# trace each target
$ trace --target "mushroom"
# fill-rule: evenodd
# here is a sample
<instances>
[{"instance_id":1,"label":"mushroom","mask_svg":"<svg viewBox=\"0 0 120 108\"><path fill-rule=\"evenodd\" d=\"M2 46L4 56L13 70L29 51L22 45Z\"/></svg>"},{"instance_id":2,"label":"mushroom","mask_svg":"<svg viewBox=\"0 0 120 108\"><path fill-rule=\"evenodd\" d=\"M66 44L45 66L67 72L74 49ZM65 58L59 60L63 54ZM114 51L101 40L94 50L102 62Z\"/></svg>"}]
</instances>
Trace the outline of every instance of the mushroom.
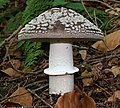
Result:
<instances>
[{"instance_id":1,"label":"mushroom","mask_svg":"<svg viewBox=\"0 0 120 108\"><path fill-rule=\"evenodd\" d=\"M50 42L49 62L49 66L48 68L44 70L44 73L49 75L49 94L61 94L61 95L74 89L74 73L79 71L79 69L78 68L73 66L73 60L72 43L76 41L86 41L84 40L90 41L103 39L103 34L100 29L93 24L88 20L78 13L70 9L69 9L62 7L60 8L53 8L46 11L41 14L37 17L32 20L22 28L18 35L18 39L21 40L28 40L46 42Z\"/></svg>"}]
</instances>

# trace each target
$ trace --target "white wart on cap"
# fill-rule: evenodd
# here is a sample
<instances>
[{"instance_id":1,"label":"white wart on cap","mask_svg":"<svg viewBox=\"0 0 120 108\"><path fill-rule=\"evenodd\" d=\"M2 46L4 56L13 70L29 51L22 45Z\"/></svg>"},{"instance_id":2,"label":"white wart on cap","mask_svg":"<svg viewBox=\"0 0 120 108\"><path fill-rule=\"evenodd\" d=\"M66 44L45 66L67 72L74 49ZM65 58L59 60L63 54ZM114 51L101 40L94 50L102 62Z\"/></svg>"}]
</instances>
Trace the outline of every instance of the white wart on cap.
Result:
<instances>
[{"instance_id":1,"label":"white wart on cap","mask_svg":"<svg viewBox=\"0 0 120 108\"><path fill-rule=\"evenodd\" d=\"M37 17L32 20L27 24L25 26L19 33L18 38L20 40L35 40L33 39L46 42L44 41L49 41L55 39L65 39L69 40L74 39L74 41L89 40L96 40L103 39L103 34L100 29L88 20L78 13L70 9L65 8L61 7L62 8L53 8L48 10L41 14Z\"/></svg>"}]
</instances>

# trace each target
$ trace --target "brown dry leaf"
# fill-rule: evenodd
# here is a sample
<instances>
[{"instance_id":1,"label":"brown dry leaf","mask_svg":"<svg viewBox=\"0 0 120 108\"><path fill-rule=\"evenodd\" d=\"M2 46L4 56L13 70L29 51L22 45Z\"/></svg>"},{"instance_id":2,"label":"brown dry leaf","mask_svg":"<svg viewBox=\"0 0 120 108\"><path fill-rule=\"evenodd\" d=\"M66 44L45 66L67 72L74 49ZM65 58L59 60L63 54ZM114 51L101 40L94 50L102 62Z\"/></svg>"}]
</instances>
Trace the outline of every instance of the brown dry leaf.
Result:
<instances>
[{"instance_id":1,"label":"brown dry leaf","mask_svg":"<svg viewBox=\"0 0 120 108\"><path fill-rule=\"evenodd\" d=\"M18 50L13 51L13 54L11 54L17 58L21 58L22 52L21 51L17 49Z\"/></svg>"},{"instance_id":2,"label":"brown dry leaf","mask_svg":"<svg viewBox=\"0 0 120 108\"><path fill-rule=\"evenodd\" d=\"M85 50L80 50L79 53L80 53L83 60L85 60L87 55L87 51Z\"/></svg>"},{"instance_id":3,"label":"brown dry leaf","mask_svg":"<svg viewBox=\"0 0 120 108\"><path fill-rule=\"evenodd\" d=\"M112 103L115 99L116 98L120 99L120 90L118 90L114 92L112 96L108 98L107 102L110 103Z\"/></svg>"},{"instance_id":4,"label":"brown dry leaf","mask_svg":"<svg viewBox=\"0 0 120 108\"><path fill-rule=\"evenodd\" d=\"M8 68L4 70L0 70L11 77L18 77L22 75L16 71L12 68Z\"/></svg>"},{"instance_id":5,"label":"brown dry leaf","mask_svg":"<svg viewBox=\"0 0 120 108\"><path fill-rule=\"evenodd\" d=\"M82 72L81 76L83 77L82 82L83 82L83 86L91 86L89 85L93 84L94 81L98 80L98 79L100 76L100 74L103 68L103 64L100 62L94 65L89 69L90 68L87 69L83 72Z\"/></svg>"},{"instance_id":6,"label":"brown dry leaf","mask_svg":"<svg viewBox=\"0 0 120 108\"><path fill-rule=\"evenodd\" d=\"M83 72L82 72L81 76L83 77L82 81L84 86L90 86L93 82L93 78L90 77L93 76L93 72L89 72L86 70Z\"/></svg>"},{"instance_id":7,"label":"brown dry leaf","mask_svg":"<svg viewBox=\"0 0 120 108\"><path fill-rule=\"evenodd\" d=\"M105 36L105 42L106 42L106 44L108 46L108 48L105 46L105 44L103 43L103 41L97 41L95 44L92 45L93 48L97 49L104 52L106 52L106 51L111 51L111 50L114 50L115 48L120 45L120 30L116 31L112 33L110 33L109 35ZM109 48L109 49L108 49Z\"/></svg>"},{"instance_id":8,"label":"brown dry leaf","mask_svg":"<svg viewBox=\"0 0 120 108\"><path fill-rule=\"evenodd\" d=\"M108 66L111 66L109 67L117 65L119 62L119 58L115 57L117 58L110 58L112 59L108 61ZM120 49L118 47L119 51L120 51Z\"/></svg>"},{"instance_id":9,"label":"brown dry leaf","mask_svg":"<svg viewBox=\"0 0 120 108\"><path fill-rule=\"evenodd\" d=\"M16 103L10 102L5 102L4 107L5 108L22 108L22 106Z\"/></svg>"},{"instance_id":10,"label":"brown dry leaf","mask_svg":"<svg viewBox=\"0 0 120 108\"><path fill-rule=\"evenodd\" d=\"M11 61L15 68L18 69L20 68L22 63L21 64L20 60L18 60L12 59Z\"/></svg>"},{"instance_id":11,"label":"brown dry leaf","mask_svg":"<svg viewBox=\"0 0 120 108\"><path fill-rule=\"evenodd\" d=\"M114 8L114 10L112 9L107 9L104 11L112 15L119 15L120 11L120 8Z\"/></svg>"},{"instance_id":12,"label":"brown dry leaf","mask_svg":"<svg viewBox=\"0 0 120 108\"><path fill-rule=\"evenodd\" d=\"M81 107L82 105L80 101L80 94L78 93L74 90L73 91L66 93L62 96L59 97L55 106L55 108L83 108Z\"/></svg>"},{"instance_id":13,"label":"brown dry leaf","mask_svg":"<svg viewBox=\"0 0 120 108\"><path fill-rule=\"evenodd\" d=\"M116 90L118 91L115 91L111 97L110 96L106 102L108 103L112 103L112 108L120 108L120 90Z\"/></svg>"},{"instance_id":14,"label":"brown dry leaf","mask_svg":"<svg viewBox=\"0 0 120 108\"><path fill-rule=\"evenodd\" d=\"M120 98L120 90L118 90L114 92L114 97L118 98L119 100Z\"/></svg>"},{"instance_id":15,"label":"brown dry leaf","mask_svg":"<svg viewBox=\"0 0 120 108\"><path fill-rule=\"evenodd\" d=\"M82 94L78 93L77 91L73 90L73 91L66 93L62 96L59 97L56 104L54 108L96 108L96 105L94 101L91 97L87 96L88 95L84 93ZM82 98L81 100L79 99Z\"/></svg>"},{"instance_id":16,"label":"brown dry leaf","mask_svg":"<svg viewBox=\"0 0 120 108\"><path fill-rule=\"evenodd\" d=\"M111 70L112 72L115 77L120 74L120 66L112 66Z\"/></svg>"},{"instance_id":17,"label":"brown dry leaf","mask_svg":"<svg viewBox=\"0 0 120 108\"><path fill-rule=\"evenodd\" d=\"M33 99L30 93L23 87L18 87L18 89L9 97L10 99L9 98L7 104L8 102L11 103L9 102L13 103L18 104L24 107L32 107ZM8 107L9 107L9 106L8 105ZM15 106L14 105L14 107L15 107Z\"/></svg>"},{"instance_id":18,"label":"brown dry leaf","mask_svg":"<svg viewBox=\"0 0 120 108\"><path fill-rule=\"evenodd\" d=\"M96 108L96 104L94 100L92 100L94 99L90 97L85 93L82 94L83 98L81 99L82 107L83 108Z\"/></svg>"}]
</instances>

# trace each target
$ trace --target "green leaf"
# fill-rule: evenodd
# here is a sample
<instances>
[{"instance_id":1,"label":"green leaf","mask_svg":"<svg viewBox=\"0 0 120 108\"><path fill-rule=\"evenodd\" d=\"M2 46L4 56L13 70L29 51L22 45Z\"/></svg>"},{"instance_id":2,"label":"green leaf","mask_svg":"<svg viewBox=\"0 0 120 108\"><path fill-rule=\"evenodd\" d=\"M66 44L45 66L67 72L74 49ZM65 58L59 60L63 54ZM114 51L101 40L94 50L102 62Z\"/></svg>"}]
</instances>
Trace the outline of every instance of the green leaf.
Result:
<instances>
[{"instance_id":1,"label":"green leaf","mask_svg":"<svg viewBox=\"0 0 120 108\"><path fill-rule=\"evenodd\" d=\"M21 46L24 53L23 54L25 57L25 61L24 62L25 68L29 68L34 64L32 63L36 63L35 62L38 58L39 57L42 55L41 47L41 43L39 42L34 42L26 41L22 43L18 46Z\"/></svg>"},{"instance_id":2,"label":"green leaf","mask_svg":"<svg viewBox=\"0 0 120 108\"><path fill-rule=\"evenodd\" d=\"M13 18L15 13L17 12L17 9L15 8L9 8L11 9L7 9L7 11L4 11L0 13L0 22L8 21L7 22L8 24L10 20L7 20Z\"/></svg>"},{"instance_id":3,"label":"green leaf","mask_svg":"<svg viewBox=\"0 0 120 108\"><path fill-rule=\"evenodd\" d=\"M64 6L69 2L65 2L65 0L54 0L53 5L53 7L58 6Z\"/></svg>"},{"instance_id":4,"label":"green leaf","mask_svg":"<svg viewBox=\"0 0 120 108\"><path fill-rule=\"evenodd\" d=\"M26 55L29 51L33 51L33 47L34 43L30 43L30 42L26 44L24 55Z\"/></svg>"},{"instance_id":5,"label":"green leaf","mask_svg":"<svg viewBox=\"0 0 120 108\"><path fill-rule=\"evenodd\" d=\"M66 4L65 7L70 8L74 10L80 11L84 10L83 5L80 3L72 3L70 2Z\"/></svg>"},{"instance_id":6,"label":"green leaf","mask_svg":"<svg viewBox=\"0 0 120 108\"><path fill-rule=\"evenodd\" d=\"M42 52L41 50L36 50L34 54L36 56L40 56Z\"/></svg>"},{"instance_id":7,"label":"green leaf","mask_svg":"<svg viewBox=\"0 0 120 108\"><path fill-rule=\"evenodd\" d=\"M52 4L51 0L27 0L27 5L24 12L23 13L22 21L24 25L25 24L32 19L40 14L47 9L48 9L49 6L50 8L51 2Z\"/></svg>"},{"instance_id":8,"label":"green leaf","mask_svg":"<svg viewBox=\"0 0 120 108\"><path fill-rule=\"evenodd\" d=\"M4 8L4 6L5 6L11 1L9 0L0 0L0 9Z\"/></svg>"},{"instance_id":9,"label":"green leaf","mask_svg":"<svg viewBox=\"0 0 120 108\"><path fill-rule=\"evenodd\" d=\"M11 17L3 31L9 33L14 32L12 31L16 30L16 28L18 28L20 26L21 22L22 12L17 13L14 17Z\"/></svg>"},{"instance_id":10,"label":"green leaf","mask_svg":"<svg viewBox=\"0 0 120 108\"><path fill-rule=\"evenodd\" d=\"M22 41L18 42L18 43L16 47L16 49L18 49L24 45L25 41Z\"/></svg>"},{"instance_id":11,"label":"green leaf","mask_svg":"<svg viewBox=\"0 0 120 108\"><path fill-rule=\"evenodd\" d=\"M30 61L32 62L25 63L25 68L27 69L32 68L30 66L34 64L35 61Z\"/></svg>"}]
</instances>

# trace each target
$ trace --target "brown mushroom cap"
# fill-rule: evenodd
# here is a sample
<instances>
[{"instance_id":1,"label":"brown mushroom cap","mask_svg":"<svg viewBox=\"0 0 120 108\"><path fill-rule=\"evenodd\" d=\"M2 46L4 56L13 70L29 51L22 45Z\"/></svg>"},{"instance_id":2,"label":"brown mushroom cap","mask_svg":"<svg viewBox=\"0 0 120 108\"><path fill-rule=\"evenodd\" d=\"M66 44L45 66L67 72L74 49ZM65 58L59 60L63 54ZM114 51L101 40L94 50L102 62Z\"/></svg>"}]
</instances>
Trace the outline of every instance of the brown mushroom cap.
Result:
<instances>
[{"instance_id":1,"label":"brown mushroom cap","mask_svg":"<svg viewBox=\"0 0 120 108\"><path fill-rule=\"evenodd\" d=\"M61 7L62 8L53 8L48 10L41 14L37 17L32 20L27 24L26 24L24 28L22 28L18 35L18 39L21 40L37 40L47 42L45 41L50 41L54 39L64 39L77 41L86 40L99 40L104 38L103 34L101 31L101 30L88 20L78 13L70 9L65 8Z\"/></svg>"}]
</instances>

